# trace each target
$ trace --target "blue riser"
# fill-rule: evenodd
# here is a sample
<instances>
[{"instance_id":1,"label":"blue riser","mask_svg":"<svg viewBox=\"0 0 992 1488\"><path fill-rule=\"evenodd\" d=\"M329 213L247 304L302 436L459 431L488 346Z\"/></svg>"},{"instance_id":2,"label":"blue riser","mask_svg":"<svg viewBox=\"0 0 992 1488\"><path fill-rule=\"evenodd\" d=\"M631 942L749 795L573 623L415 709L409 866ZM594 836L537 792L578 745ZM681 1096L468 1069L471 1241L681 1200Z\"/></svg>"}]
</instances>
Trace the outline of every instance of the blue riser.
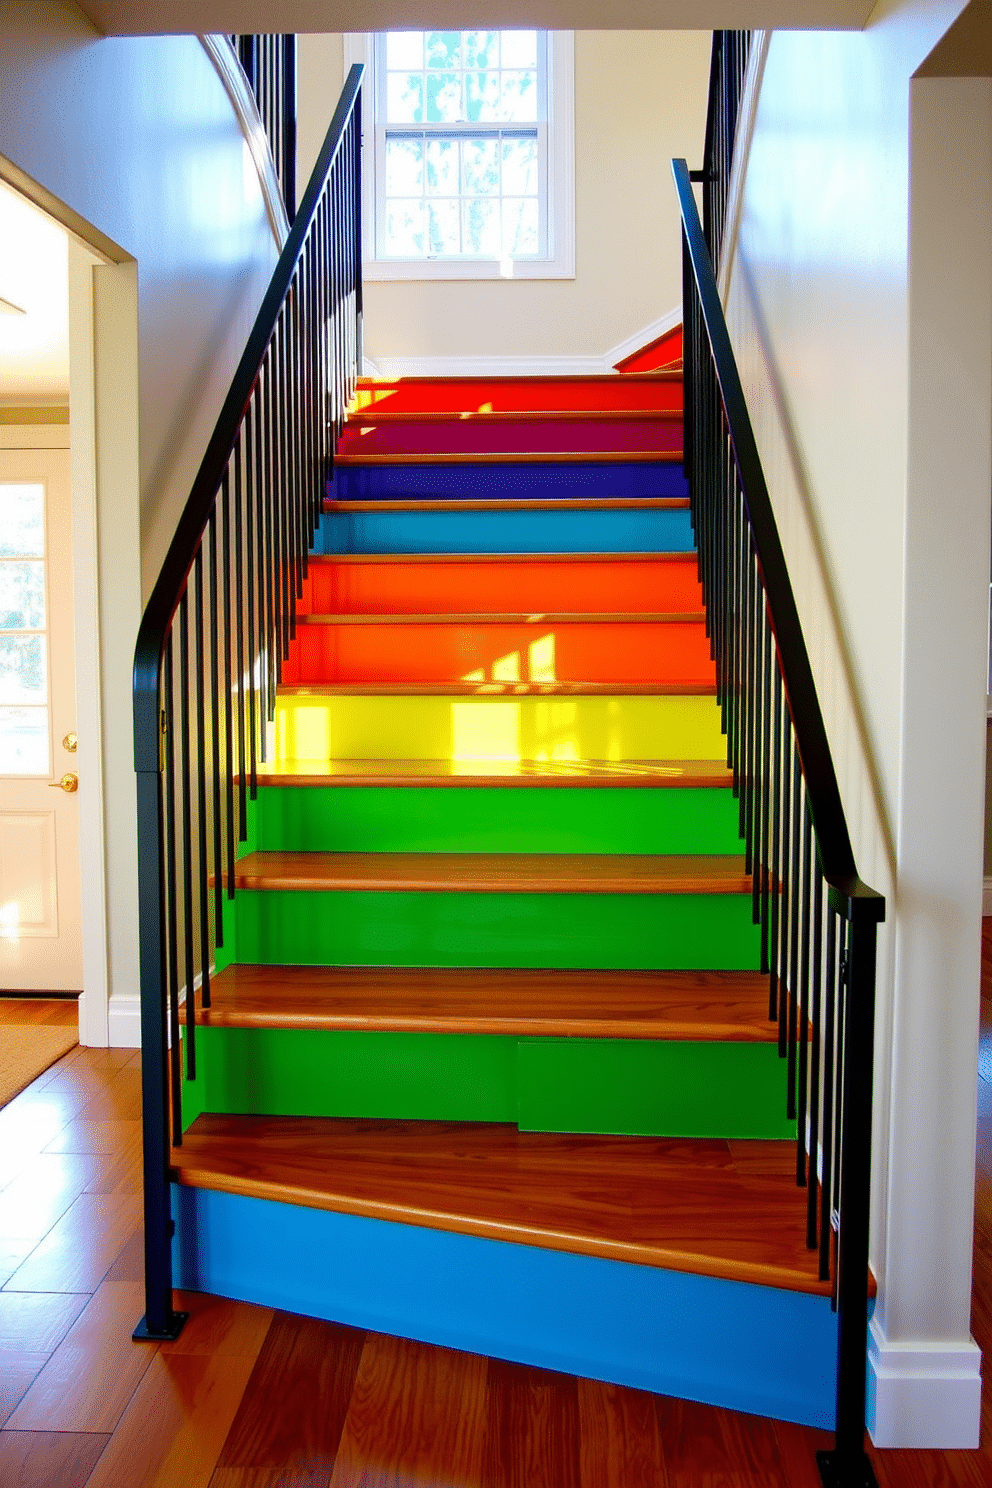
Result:
<instances>
[{"instance_id":1,"label":"blue riser","mask_svg":"<svg viewBox=\"0 0 992 1488\"><path fill-rule=\"evenodd\" d=\"M312 551L318 554L349 553L457 553L690 552L693 546L689 509L583 511L515 511L472 511L372 513L323 513Z\"/></svg>"},{"instance_id":2,"label":"blue riser","mask_svg":"<svg viewBox=\"0 0 992 1488\"><path fill-rule=\"evenodd\" d=\"M827 1429L834 1426L837 1329L829 1299L736 1282L217 1192L176 1187L172 1204L178 1220L174 1249L176 1285L425 1342Z\"/></svg>"},{"instance_id":3,"label":"blue riser","mask_svg":"<svg viewBox=\"0 0 992 1488\"><path fill-rule=\"evenodd\" d=\"M688 498L689 490L682 463L626 462L609 463L511 464L489 463L474 465L435 466L418 464L372 467L337 467L326 493L335 500L431 499L564 498L658 496Z\"/></svg>"}]
</instances>

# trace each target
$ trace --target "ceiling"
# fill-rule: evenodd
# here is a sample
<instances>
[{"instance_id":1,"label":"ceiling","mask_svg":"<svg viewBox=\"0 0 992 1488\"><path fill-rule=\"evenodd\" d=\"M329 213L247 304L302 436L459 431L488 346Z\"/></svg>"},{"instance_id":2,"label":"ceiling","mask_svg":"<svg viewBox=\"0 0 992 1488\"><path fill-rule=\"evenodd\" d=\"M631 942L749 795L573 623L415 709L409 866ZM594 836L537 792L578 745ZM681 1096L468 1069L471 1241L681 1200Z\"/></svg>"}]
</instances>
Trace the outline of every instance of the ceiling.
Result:
<instances>
[{"instance_id":1,"label":"ceiling","mask_svg":"<svg viewBox=\"0 0 992 1488\"><path fill-rule=\"evenodd\" d=\"M0 302L0 404L65 404L69 390L68 313L68 237L63 229L0 181Z\"/></svg>"},{"instance_id":2,"label":"ceiling","mask_svg":"<svg viewBox=\"0 0 992 1488\"><path fill-rule=\"evenodd\" d=\"M462 27L469 25L531 25L575 29L704 29L745 27L795 29L861 29L874 7L876 0L498 0L380 0L76 0L98 29L108 34L186 34L210 32L328 32L373 30L423 25Z\"/></svg>"}]
</instances>

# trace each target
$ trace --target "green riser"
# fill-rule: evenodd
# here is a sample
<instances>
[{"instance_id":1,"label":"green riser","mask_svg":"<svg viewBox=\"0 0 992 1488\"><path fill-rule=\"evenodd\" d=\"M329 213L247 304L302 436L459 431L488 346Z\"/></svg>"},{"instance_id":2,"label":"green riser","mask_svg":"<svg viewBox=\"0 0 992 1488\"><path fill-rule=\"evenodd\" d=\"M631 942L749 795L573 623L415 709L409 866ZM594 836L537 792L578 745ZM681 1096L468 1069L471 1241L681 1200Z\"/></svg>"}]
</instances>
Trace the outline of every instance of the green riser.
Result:
<instances>
[{"instance_id":1,"label":"green riser","mask_svg":"<svg viewBox=\"0 0 992 1488\"><path fill-rule=\"evenodd\" d=\"M254 842L258 850L381 852L415 851L708 854L740 853L737 804L728 788L434 788L353 787L311 788L262 788L255 804Z\"/></svg>"},{"instance_id":2,"label":"green riser","mask_svg":"<svg viewBox=\"0 0 992 1488\"><path fill-rule=\"evenodd\" d=\"M203 1110L215 1113L513 1123L523 1130L719 1138L795 1138L795 1123L785 1120L785 1069L775 1045L580 1039L516 1039L511 1037L324 1030L223 1029L197 1029L197 1080L184 1088L184 1126Z\"/></svg>"},{"instance_id":3,"label":"green riser","mask_svg":"<svg viewBox=\"0 0 992 1488\"><path fill-rule=\"evenodd\" d=\"M232 906L225 901L224 945L215 958L219 970L233 961L262 964L657 969L758 969L760 931L752 924L750 895L656 895L277 891L239 892Z\"/></svg>"}]
</instances>

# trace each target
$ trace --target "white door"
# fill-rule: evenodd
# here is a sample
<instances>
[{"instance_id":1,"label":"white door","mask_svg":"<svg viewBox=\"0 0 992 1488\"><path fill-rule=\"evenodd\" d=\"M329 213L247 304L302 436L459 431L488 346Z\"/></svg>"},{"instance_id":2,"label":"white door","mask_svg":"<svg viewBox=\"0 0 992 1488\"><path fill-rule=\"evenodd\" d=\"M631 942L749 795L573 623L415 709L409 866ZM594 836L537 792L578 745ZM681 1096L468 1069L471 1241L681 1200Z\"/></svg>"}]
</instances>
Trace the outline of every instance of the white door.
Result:
<instances>
[{"instance_id":1,"label":"white door","mask_svg":"<svg viewBox=\"0 0 992 1488\"><path fill-rule=\"evenodd\" d=\"M81 992L83 984L80 912L78 799L75 763L75 669L74 664L70 463L68 449L0 451L0 990Z\"/></svg>"}]
</instances>

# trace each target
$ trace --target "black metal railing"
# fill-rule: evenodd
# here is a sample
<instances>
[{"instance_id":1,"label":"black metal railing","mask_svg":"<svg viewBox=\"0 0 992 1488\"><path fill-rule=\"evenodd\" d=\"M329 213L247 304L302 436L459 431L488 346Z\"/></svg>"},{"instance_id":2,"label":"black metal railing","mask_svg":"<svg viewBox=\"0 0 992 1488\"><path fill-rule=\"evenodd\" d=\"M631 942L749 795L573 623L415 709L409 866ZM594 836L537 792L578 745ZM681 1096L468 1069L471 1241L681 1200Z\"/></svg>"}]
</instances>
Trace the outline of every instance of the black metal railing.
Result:
<instances>
[{"instance_id":1,"label":"black metal railing","mask_svg":"<svg viewBox=\"0 0 992 1488\"><path fill-rule=\"evenodd\" d=\"M692 173L692 179L703 182L703 218L704 236L715 272L719 271L721 259L730 181L740 106L752 40L751 30L726 30L713 32L707 118L702 171Z\"/></svg>"},{"instance_id":2,"label":"black metal railing","mask_svg":"<svg viewBox=\"0 0 992 1488\"><path fill-rule=\"evenodd\" d=\"M230 38L255 98L277 173L288 220L292 223L296 210L297 48L295 34L232 34Z\"/></svg>"},{"instance_id":3,"label":"black metal railing","mask_svg":"<svg viewBox=\"0 0 992 1488\"><path fill-rule=\"evenodd\" d=\"M295 616L334 453L361 360L360 66L352 67L306 191L140 625L134 664L134 725L138 799L139 907L144 1153L146 1311L135 1337L174 1337L184 1320L172 1307L169 1146L182 1140L183 1060L188 1080L195 1078L197 997L209 1008L212 958L225 941L224 901L234 899L237 846L246 840L248 798L254 797L281 668L295 630Z\"/></svg>"},{"instance_id":4,"label":"black metal railing","mask_svg":"<svg viewBox=\"0 0 992 1488\"><path fill-rule=\"evenodd\" d=\"M819 1278L833 1281L833 1300L839 1315L836 1448L820 1456L824 1482L862 1486L874 1480L864 1450L876 926L884 918L885 900L859 879L811 666L686 164L672 162L683 220L684 305L685 457L710 639L752 890L754 922L760 926L762 969L769 974L769 1016L778 1024L779 1052L787 1066L787 1115L797 1120L796 1181L805 1190L807 1245L818 1253Z\"/></svg>"}]
</instances>

